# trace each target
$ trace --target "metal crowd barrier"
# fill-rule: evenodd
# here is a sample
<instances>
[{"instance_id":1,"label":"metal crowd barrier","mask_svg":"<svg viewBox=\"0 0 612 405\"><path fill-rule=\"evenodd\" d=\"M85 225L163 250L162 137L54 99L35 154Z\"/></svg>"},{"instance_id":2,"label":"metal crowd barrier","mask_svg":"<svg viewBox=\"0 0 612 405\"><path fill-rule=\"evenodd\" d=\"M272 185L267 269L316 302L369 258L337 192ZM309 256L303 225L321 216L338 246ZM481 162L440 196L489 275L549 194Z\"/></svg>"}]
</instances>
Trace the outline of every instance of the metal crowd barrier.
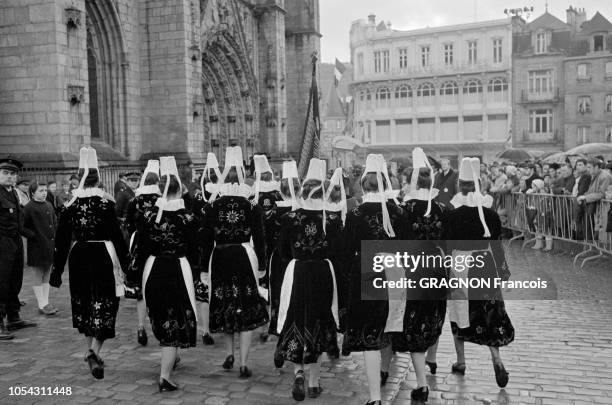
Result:
<instances>
[{"instance_id":1,"label":"metal crowd barrier","mask_svg":"<svg viewBox=\"0 0 612 405\"><path fill-rule=\"evenodd\" d=\"M540 238L543 242L548 239L570 242L582 246L582 251L574 256L574 266L582 259L581 268L588 262L604 256L604 254L612 255L612 232L608 232L608 221L612 200L604 200L587 204L583 202L579 203L575 197L564 195L511 193L496 195L494 207L500 215L504 227L517 233L509 240L508 245L517 240L523 239L522 248Z\"/></svg>"}]
</instances>

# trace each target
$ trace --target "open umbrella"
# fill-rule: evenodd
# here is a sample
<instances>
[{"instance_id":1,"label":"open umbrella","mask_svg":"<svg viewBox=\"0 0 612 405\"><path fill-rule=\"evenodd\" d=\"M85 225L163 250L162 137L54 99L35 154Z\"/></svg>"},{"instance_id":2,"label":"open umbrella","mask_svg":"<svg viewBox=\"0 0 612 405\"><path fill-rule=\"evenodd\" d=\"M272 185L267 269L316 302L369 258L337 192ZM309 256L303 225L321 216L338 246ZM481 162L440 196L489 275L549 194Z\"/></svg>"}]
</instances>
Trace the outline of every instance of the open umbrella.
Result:
<instances>
[{"instance_id":1,"label":"open umbrella","mask_svg":"<svg viewBox=\"0 0 612 405\"><path fill-rule=\"evenodd\" d=\"M514 162L522 162L530 160L534 160L535 158L531 153L523 149L513 148L509 148L497 154L497 158L502 159L508 160Z\"/></svg>"},{"instance_id":2,"label":"open umbrella","mask_svg":"<svg viewBox=\"0 0 612 405\"><path fill-rule=\"evenodd\" d=\"M600 143L590 143L586 144L580 145L571 149L566 152L568 154L599 155L603 155L612 154L612 144Z\"/></svg>"},{"instance_id":3,"label":"open umbrella","mask_svg":"<svg viewBox=\"0 0 612 405\"><path fill-rule=\"evenodd\" d=\"M555 153L548 154L541 159L541 163L564 163L568 161L572 162L574 160L585 157L581 154L570 154L567 152L553 152Z\"/></svg>"}]
</instances>

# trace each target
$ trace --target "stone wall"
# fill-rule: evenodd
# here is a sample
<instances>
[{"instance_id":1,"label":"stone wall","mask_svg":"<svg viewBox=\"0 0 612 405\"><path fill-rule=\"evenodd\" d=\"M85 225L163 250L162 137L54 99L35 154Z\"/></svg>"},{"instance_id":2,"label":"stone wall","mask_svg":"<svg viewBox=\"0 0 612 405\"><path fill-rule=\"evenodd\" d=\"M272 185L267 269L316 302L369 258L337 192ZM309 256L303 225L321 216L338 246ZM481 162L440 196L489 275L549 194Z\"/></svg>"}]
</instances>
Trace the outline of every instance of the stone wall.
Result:
<instances>
[{"instance_id":1,"label":"stone wall","mask_svg":"<svg viewBox=\"0 0 612 405\"><path fill-rule=\"evenodd\" d=\"M206 27L202 27L201 3L196 0L2 0L0 4L0 150L43 167L75 165L80 145L91 144L98 150L101 159L110 163L135 162L163 154L174 154L180 162L189 159L199 164L211 147L209 119L203 88L203 68L204 34L214 37L224 26L226 39L218 40L217 52L227 52L214 63L220 71L216 96L233 105L218 112L220 121L233 114L233 134L221 125L221 147L217 151L221 156L230 136L247 144L246 154L259 150L278 156L299 148L310 83L310 54L320 49L317 0L260 0L248 2L230 1L218 5ZM98 94L95 98L90 93L90 73L96 77ZM98 64L91 64L87 56Z\"/></svg>"}]
</instances>

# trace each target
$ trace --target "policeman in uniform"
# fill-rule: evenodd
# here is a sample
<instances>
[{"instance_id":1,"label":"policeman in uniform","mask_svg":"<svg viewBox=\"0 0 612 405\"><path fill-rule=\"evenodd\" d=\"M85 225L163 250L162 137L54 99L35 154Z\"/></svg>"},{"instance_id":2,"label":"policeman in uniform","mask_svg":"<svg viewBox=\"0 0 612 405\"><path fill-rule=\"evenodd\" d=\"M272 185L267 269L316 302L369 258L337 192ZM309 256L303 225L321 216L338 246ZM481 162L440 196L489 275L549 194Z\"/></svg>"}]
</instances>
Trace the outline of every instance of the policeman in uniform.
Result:
<instances>
[{"instance_id":1,"label":"policeman in uniform","mask_svg":"<svg viewBox=\"0 0 612 405\"><path fill-rule=\"evenodd\" d=\"M131 172L125 174L127 186L119 189L115 197L116 203L115 207L117 216L119 220L124 237L127 243L129 240L129 235L126 222L127 214L129 203L135 196L135 191L137 187L138 189L141 174L137 172Z\"/></svg>"},{"instance_id":2,"label":"policeman in uniform","mask_svg":"<svg viewBox=\"0 0 612 405\"><path fill-rule=\"evenodd\" d=\"M18 171L22 168L22 163L14 159L5 158L0 160L0 340L9 340L15 336L8 331L28 327L36 326L36 324L22 319L19 314L21 305L18 296L22 286L24 261L23 244L21 236L22 228L22 214L15 186Z\"/></svg>"}]
</instances>

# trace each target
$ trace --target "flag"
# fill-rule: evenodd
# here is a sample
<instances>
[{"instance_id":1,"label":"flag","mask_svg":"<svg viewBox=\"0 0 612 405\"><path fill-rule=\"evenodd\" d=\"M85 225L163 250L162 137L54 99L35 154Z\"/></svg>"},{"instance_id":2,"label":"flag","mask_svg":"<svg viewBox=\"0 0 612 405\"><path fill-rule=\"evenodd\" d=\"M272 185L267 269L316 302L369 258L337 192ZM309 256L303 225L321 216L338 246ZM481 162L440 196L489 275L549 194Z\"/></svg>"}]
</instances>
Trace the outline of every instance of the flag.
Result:
<instances>
[{"instance_id":1,"label":"flag","mask_svg":"<svg viewBox=\"0 0 612 405\"><path fill-rule=\"evenodd\" d=\"M312 77L306 121L304 129L298 167L298 171L301 178L305 175L311 158L319 156L319 146L321 126L319 114L319 95L316 77L316 63L318 58L315 51L312 58Z\"/></svg>"},{"instance_id":2,"label":"flag","mask_svg":"<svg viewBox=\"0 0 612 405\"><path fill-rule=\"evenodd\" d=\"M336 57L335 61L334 72L335 82L335 86L337 87L341 79L343 74L346 70L346 68Z\"/></svg>"}]
</instances>

